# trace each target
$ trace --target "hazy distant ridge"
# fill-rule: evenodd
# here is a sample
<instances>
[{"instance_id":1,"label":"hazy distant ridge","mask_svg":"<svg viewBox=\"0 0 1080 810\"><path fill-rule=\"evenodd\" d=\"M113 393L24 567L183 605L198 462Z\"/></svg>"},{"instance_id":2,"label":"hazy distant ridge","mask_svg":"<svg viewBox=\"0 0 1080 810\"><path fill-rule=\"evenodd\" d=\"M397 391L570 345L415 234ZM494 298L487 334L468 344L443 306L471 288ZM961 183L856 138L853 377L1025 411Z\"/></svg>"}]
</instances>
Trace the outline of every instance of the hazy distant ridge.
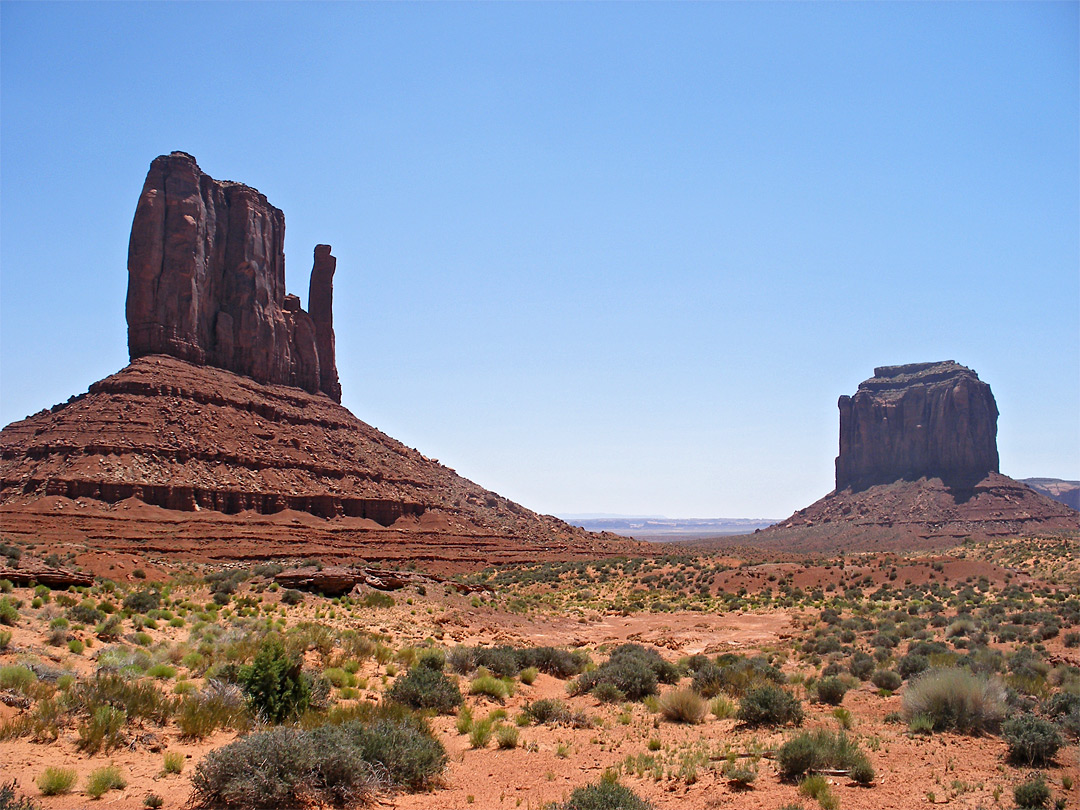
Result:
<instances>
[{"instance_id":1,"label":"hazy distant ridge","mask_svg":"<svg viewBox=\"0 0 1080 810\"><path fill-rule=\"evenodd\" d=\"M675 539L748 534L775 523L777 519L751 518L691 518L673 519L662 517L608 516L600 518L585 518L565 515L560 517L573 525L597 532L607 531L624 536L642 539Z\"/></svg>"}]
</instances>

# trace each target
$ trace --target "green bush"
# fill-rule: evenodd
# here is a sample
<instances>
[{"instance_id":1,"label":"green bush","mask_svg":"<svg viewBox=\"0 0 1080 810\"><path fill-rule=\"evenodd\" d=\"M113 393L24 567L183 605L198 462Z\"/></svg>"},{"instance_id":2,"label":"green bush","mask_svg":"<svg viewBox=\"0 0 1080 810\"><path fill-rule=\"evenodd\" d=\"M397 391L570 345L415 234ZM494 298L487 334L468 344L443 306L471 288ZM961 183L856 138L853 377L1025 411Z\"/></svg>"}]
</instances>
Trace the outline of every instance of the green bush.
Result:
<instances>
[{"instance_id":1,"label":"green bush","mask_svg":"<svg viewBox=\"0 0 1080 810\"><path fill-rule=\"evenodd\" d=\"M928 669L930 665L929 660L926 656L915 653L909 653L897 661L897 670L899 674L903 679L907 679Z\"/></svg>"},{"instance_id":2,"label":"green bush","mask_svg":"<svg viewBox=\"0 0 1080 810\"><path fill-rule=\"evenodd\" d=\"M339 727L327 726L312 732L282 727L250 735L211 752L199 763L192 778L192 806L199 808L257 808L306 806L310 804L348 805L370 798L379 783L371 763L367 762Z\"/></svg>"},{"instance_id":3,"label":"green bush","mask_svg":"<svg viewBox=\"0 0 1080 810\"><path fill-rule=\"evenodd\" d=\"M838 678L831 677L823 679L817 683L816 692L819 700L824 703L831 705L840 705L847 690L846 684Z\"/></svg>"},{"instance_id":4,"label":"green bush","mask_svg":"<svg viewBox=\"0 0 1080 810\"><path fill-rule=\"evenodd\" d=\"M508 696L512 694L512 685L490 674L481 674L470 683L470 694L475 695L484 695L501 702Z\"/></svg>"},{"instance_id":5,"label":"green bush","mask_svg":"<svg viewBox=\"0 0 1080 810\"><path fill-rule=\"evenodd\" d=\"M358 747L365 761L381 766L394 785L415 790L423 789L445 768L447 757L445 749L422 722L405 717L401 719L383 719L366 726L354 723L343 726L349 733L351 741Z\"/></svg>"},{"instance_id":6,"label":"green bush","mask_svg":"<svg viewBox=\"0 0 1080 810\"><path fill-rule=\"evenodd\" d=\"M740 721L749 726L775 726L787 724L801 725L804 715L800 701L789 692L776 686L768 685L751 690L741 700L737 716Z\"/></svg>"},{"instance_id":7,"label":"green bush","mask_svg":"<svg viewBox=\"0 0 1080 810\"><path fill-rule=\"evenodd\" d=\"M117 673L99 672L92 680L80 683L71 690L68 700L71 709L91 715L102 705L108 705L125 712L129 721L148 720L160 725L167 723L175 708L175 701L158 690L154 684L149 682L128 681Z\"/></svg>"},{"instance_id":8,"label":"green bush","mask_svg":"<svg viewBox=\"0 0 1080 810\"><path fill-rule=\"evenodd\" d=\"M606 662L594 670L581 675L575 685L574 691L579 694L589 692L602 683L608 683L619 689L629 700L638 700L656 693L658 682L673 683L678 681L677 667L663 660L655 650L649 650L637 644L624 644L614 650Z\"/></svg>"},{"instance_id":9,"label":"green bush","mask_svg":"<svg viewBox=\"0 0 1080 810\"><path fill-rule=\"evenodd\" d=\"M853 655L849 664L849 672L860 680L864 681L870 679L875 669L875 663L873 657L866 653L859 651Z\"/></svg>"},{"instance_id":10,"label":"green bush","mask_svg":"<svg viewBox=\"0 0 1080 810\"><path fill-rule=\"evenodd\" d=\"M79 750L84 751L92 755L101 750L108 751L117 747L124 743L123 726L127 720L127 716L124 710L108 705L103 705L96 708L87 720L79 726L77 746Z\"/></svg>"},{"instance_id":11,"label":"green bush","mask_svg":"<svg viewBox=\"0 0 1080 810\"><path fill-rule=\"evenodd\" d=\"M652 805L639 797L629 788L619 784L615 780L605 778L595 785L584 786L574 790L567 801L556 806L556 810L652 810Z\"/></svg>"},{"instance_id":12,"label":"green bush","mask_svg":"<svg viewBox=\"0 0 1080 810\"><path fill-rule=\"evenodd\" d=\"M433 709L442 714L450 714L464 701L457 685L452 682L440 670L422 666L413 666L404 674L398 677L386 694L389 699L416 709Z\"/></svg>"},{"instance_id":13,"label":"green bush","mask_svg":"<svg viewBox=\"0 0 1080 810\"><path fill-rule=\"evenodd\" d=\"M262 642L252 664L241 667L238 674L238 682L244 691L253 712L271 722L279 723L303 713L311 702L310 682L303 676L301 660L287 653L281 640L275 636L270 636Z\"/></svg>"},{"instance_id":14,"label":"green bush","mask_svg":"<svg viewBox=\"0 0 1080 810\"><path fill-rule=\"evenodd\" d=\"M113 789L122 789L126 787L127 783L117 766L111 765L92 771L88 776L85 790L87 794L96 799Z\"/></svg>"},{"instance_id":15,"label":"green bush","mask_svg":"<svg viewBox=\"0 0 1080 810\"><path fill-rule=\"evenodd\" d=\"M160 592L154 589L147 589L133 592L128 595L123 601L124 608L133 613L144 614L159 608L161 601L161 596Z\"/></svg>"},{"instance_id":16,"label":"green bush","mask_svg":"<svg viewBox=\"0 0 1080 810\"><path fill-rule=\"evenodd\" d=\"M777 759L782 777L792 779L817 771L829 769L850 770L855 781L865 784L873 781L874 773L864 753L860 751L858 744L849 738L844 732L834 733L826 729L819 729L811 732L801 732L788 739L777 752Z\"/></svg>"},{"instance_id":17,"label":"green bush","mask_svg":"<svg viewBox=\"0 0 1080 810\"><path fill-rule=\"evenodd\" d=\"M953 729L963 733L976 734L997 728L1005 714L1005 689L999 680L983 675L974 674L964 668L930 670L910 682L903 696L903 711L907 719L922 715L932 719L934 731Z\"/></svg>"},{"instance_id":18,"label":"green bush","mask_svg":"<svg viewBox=\"0 0 1080 810\"><path fill-rule=\"evenodd\" d=\"M1019 810L1037 810L1048 807L1050 796L1050 791L1042 774L1038 774L1032 779L1019 785L1014 788L1014 799Z\"/></svg>"},{"instance_id":19,"label":"green bush","mask_svg":"<svg viewBox=\"0 0 1080 810\"><path fill-rule=\"evenodd\" d=\"M19 612L13 600L7 597L4 597L0 599L0 624L5 625L14 625L18 622Z\"/></svg>"},{"instance_id":20,"label":"green bush","mask_svg":"<svg viewBox=\"0 0 1080 810\"><path fill-rule=\"evenodd\" d=\"M605 681L597 684L591 691L590 694L601 703L608 703L612 704L625 702L626 698L626 694L613 683Z\"/></svg>"},{"instance_id":21,"label":"green bush","mask_svg":"<svg viewBox=\"0 0 1080 810\"><path fill-rule=\"evenodd\" d=\"M236 685L210 679L199 693L185 695L176 712L175 721L182 737L190 739L204 739L219 728L245 729L249 724L250 719L247 707L247 702L241 689Z\"/></svg>"},{"instance_id":22,"label":"green bush","mask_svg":"<svg viewBox=\"0 0 1080 810\"><path fill-rule=\"evenodd\" d=\"M874 685L881 689L892 691L899 689L902 684L902 679L899 673L893 670L887 670L879 669L872 674L871 681Z\"/></svg>"},{"instance_id":23,"label":"green bush","mask_svg":"<svg viewBox=\"0 0 1080 810\"><path fill-rule=\"evenodd\" d=\"M1041 767L1050 763L1064 742L1055 724L1029 713L1011 719L1002 724L1002 735L1008 746L1008 754L1010 761L1016 764Z\"/></svg>"},{"instance_id":24,"label":"green bush","mask_svg":"<svg viewBox=\"0 0 1080 810\"><path fill-rule=\"evenodd\" d=\"M77 777L75 769L71 768L47 767L45 771L37 777L36 783L42 795L50 796L68 793L74 786Z\"/></svg>"}]
</instances>

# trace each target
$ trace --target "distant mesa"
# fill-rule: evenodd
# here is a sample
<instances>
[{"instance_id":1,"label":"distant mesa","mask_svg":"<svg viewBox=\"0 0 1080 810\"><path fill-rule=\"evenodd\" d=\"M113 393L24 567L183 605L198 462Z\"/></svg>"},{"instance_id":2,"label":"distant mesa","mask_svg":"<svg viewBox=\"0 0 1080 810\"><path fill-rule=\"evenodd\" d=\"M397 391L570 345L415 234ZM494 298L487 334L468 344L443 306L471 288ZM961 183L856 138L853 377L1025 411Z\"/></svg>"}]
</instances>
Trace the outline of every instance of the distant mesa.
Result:
<instances>
[{"instance_id":1,"label":"distant mesa","mask_svg":"<svg viewBox=\"0 0 1080 810\"><path fill-rule=\"evenodd\" d=\"M860 384L854 396L840 396L840 450L836 462L836 487L833 492L787 519L749 537L746 542L767 548L797 551L819 551L924 548L945 545L970 537L984 537L1037 532L1075 531L1080 529L1080 514L1000 472L996 440L998 410L989 386L970 369L951 361L877 367L872 378Z\"/></svg>"},{"instance_id":2,"label":"distant mesa","mask_svg":"<svg viewBox=\"0 0 1080 810\"><path fill-rule=\"evenodd\" d=\"M972 370L953 361L877 367L872 378L860 384L854 396L840 396L840 453L836 461L836 490L861 490L873 485L923 478L938 478L950 485L971 485L1000 470L996 442L998 410L989 386Z\"/></svg>"},{"instance_id":3,"label":"distant mesa","mask_svg":"<svg viewBox=\"0 0 1080 810\"><path fill-rule=\"evenodd\" d=\"M343 562L422 562L430 569L454 570L515 562L593 557L632 551L638 544L610 536L597 536L552 517L542 516L483 488L362 422L341 406L332 310L336 261L328 245L315 246L307 312L285 288L284 215L253 187L211 179L188 153L176 152L153 160L138 201L129 245L127 311L130 365L66 402L8 426L0 433L0 518L6 538L30 538L47 545L76 542L106 552L129 551L218 561L321 557Z\"/></svg>"},{"instance_id":4,"label":"distant mesa","mask_svg":"<svg viewBox=\"0 0 1080 810\"><path fill-rule=\"evenodd\" d=\"M1080 481L1038 477L1022 479L1020 481L1034 490L1074 509L1080 511Z\"/></svg>"}]
</instances>

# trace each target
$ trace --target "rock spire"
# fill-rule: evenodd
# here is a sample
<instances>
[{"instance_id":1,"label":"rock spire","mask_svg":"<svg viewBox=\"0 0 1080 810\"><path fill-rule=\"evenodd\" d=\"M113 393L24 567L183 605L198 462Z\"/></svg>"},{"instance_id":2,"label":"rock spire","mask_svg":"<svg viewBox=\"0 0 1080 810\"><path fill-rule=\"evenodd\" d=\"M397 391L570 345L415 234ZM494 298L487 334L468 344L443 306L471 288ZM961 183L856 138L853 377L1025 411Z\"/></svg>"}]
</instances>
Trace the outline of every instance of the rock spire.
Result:
<instances>
[{"instance_id":1,"label":"rock spire","mask_svg":"<svg viewBox=\"0 0 1080 810\"><path fill-rule=\"evenodd\" d=\"M312 393L322 392L340 402L332 323L332 278L336 262L327 245L316 246L310 293L312 314L301 309L299 298L285 293L284 214L255 189L239 183L215 180L201 170L193 157L180 151L156 158L150 166L135 213L129 245L127 313L130 358L160 353L198 364L223 368L262 382L295 386Z\"/></svg>"}]
</instances>

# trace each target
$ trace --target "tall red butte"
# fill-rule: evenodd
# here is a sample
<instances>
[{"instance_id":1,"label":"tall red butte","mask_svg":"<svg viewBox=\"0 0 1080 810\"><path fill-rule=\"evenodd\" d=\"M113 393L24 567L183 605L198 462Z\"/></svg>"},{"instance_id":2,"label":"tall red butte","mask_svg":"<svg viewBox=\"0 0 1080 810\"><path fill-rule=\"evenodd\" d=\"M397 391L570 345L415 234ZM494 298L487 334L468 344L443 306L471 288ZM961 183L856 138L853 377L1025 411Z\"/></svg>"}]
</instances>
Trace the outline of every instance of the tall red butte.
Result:
<instances>
[{"instance_id":1,"label":"tall red butte","mask_svg":"<svg viewBox=\"0 0 1080 810\"><path fill-rule=\"evenodd\" d=\"M902 550L948 545L965 538L1080 530L1080 513L1000 473L996 440L998 411L991 389L973 370L951 361L877 367L873 377L860 384L854 396L841 396L838 403L840 414L840 451L836 461L836 489L788 519L745 539L755 545L779 550L828 552L879 549Z\"/></svg>"},{"instance_id":2,"label":"tall red butte","mask_svg":"<svg viewBox=\"0 0 1080 810\"><path fill-rule=\"evenodd\" d=\"M56 546L218 560L317 557L350 561L417 562L429 568L449 570L513 562L594 557L644 548L613 536L597 536L525 508L483 488L357 419L341 405L332 317L332 284L337 262L327 245L315 246L307 313L285 289L284 215L253 187L212 179L184 152L154 159L139 197L129 245L127 313L131 364L66 402L10 425L0 432L0 528L8 539L31 538Z\"/></svg>"}]
</instances>

